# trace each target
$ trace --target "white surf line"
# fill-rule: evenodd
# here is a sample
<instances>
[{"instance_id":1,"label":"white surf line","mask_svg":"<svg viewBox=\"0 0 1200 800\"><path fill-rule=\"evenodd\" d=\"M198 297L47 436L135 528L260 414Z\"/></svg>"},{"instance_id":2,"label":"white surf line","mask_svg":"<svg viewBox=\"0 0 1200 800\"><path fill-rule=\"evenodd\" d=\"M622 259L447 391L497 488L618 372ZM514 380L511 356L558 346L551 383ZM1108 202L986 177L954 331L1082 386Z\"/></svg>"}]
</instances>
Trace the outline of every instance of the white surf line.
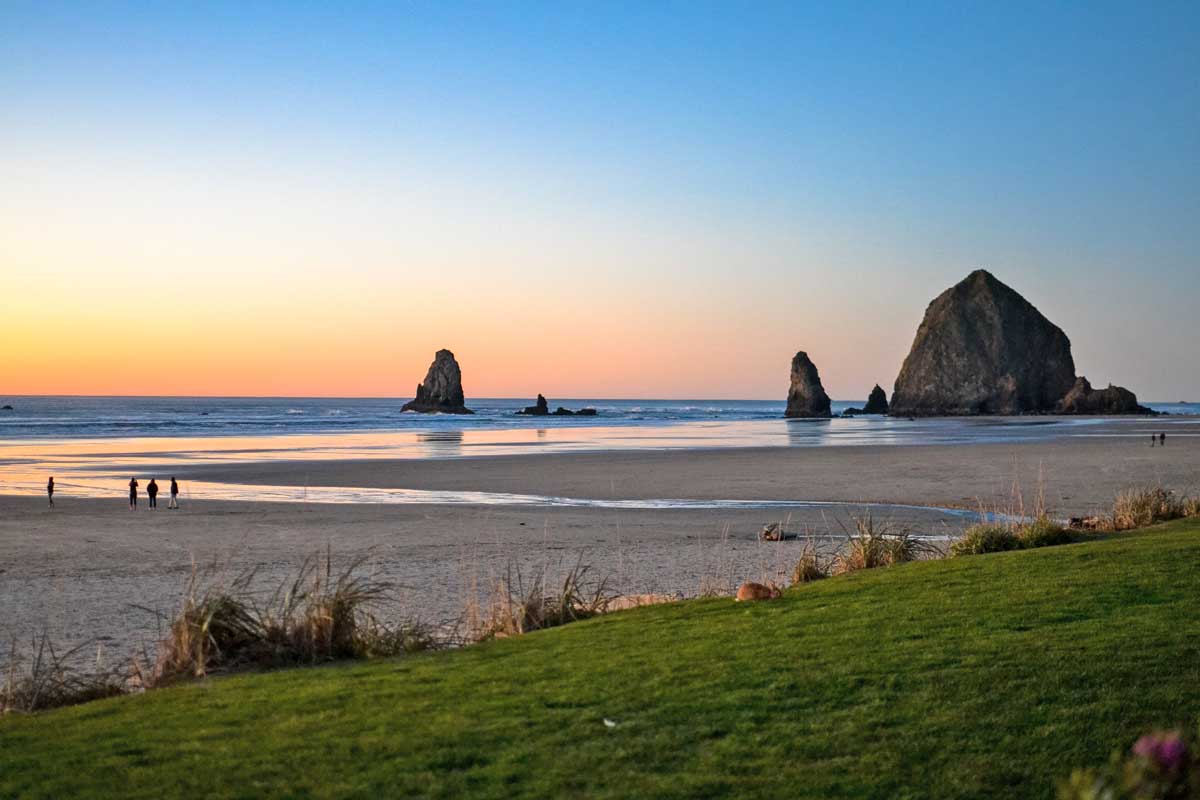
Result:
<instances>
[{"instance_id":1,"label":"white surf line","mask_svg":"<svg viewBox=\"0 0 1200 800\"><path fill-rule=\"evenodd\" d=\"M588 508L622 510L680 510L847 509L925 511L962 519L980 518L980 511L914 504L784 499L712 499L666 498L631 499L578 498L561 496L460 490L429 490L394 488L285 486L184 481L182 498L186 501L196 499L255 502L344 505L355 504L438 505L456 506L461 505L543 508ZM59 482L59 496L124 497L126 492L106 479L103 483L91 478L68 479ZM27 495L44 494L44 486L0 485L0 492ZM989 512L982 515L989 520L1004 517ZM144 481L138 496L145 497ZM165 486L160 486L160 494L166 495Z\"/></svg>"}]
</instances>

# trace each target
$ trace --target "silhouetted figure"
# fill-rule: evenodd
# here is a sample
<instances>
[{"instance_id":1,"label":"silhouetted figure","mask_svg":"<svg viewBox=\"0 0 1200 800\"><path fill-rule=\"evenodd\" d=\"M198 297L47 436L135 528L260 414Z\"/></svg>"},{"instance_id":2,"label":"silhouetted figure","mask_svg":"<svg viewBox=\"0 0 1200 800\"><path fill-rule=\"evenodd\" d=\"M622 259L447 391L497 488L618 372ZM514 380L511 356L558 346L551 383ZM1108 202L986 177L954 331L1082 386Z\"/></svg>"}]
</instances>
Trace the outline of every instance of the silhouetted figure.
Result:
<instances>
[{"instance_id":1,"label":"silhouetted figure","mask_svg":"<svg viewBox=\"0 0 1200 800\"><path fill-rule=\"evenodd\" d=\"M1161 446L1165 446L1165 432L1163 432L1159 434L1159 445Z\"/></svg>"},{"instance_id":2,"label":"silhouetted figure","mask_svg":"<svg viewBox=\"0 0 1200 800\"><path fill-rule=\"evenodd\" d=\"M1151 446L1154 447L1156 442L1156 435L1152 433L1151 436Z\"/></svg>"},{"instance_id":3,"label":"silhouetted figure","mask_svg":"<svg viewBox=\"0 0 1200 800\"><path fill-rule=\"evenodd\" d=\"M153 477L147 485L147 492L149 500L149 508L156 508L157 506L156 500L158 492L158 486L155 479Z\"/></svg>"},{"instance_id":4,"label":"silhouetted figure","mask_svg":"<svg viewBox=\"0 0 1200 800\"><path fill-rule=\"evenodd\" d=\"M137 508L137 493L139 484L135 477L130 479L129 486L129 506L132 511Z\"/></svg>"},{"instance_id":5,"label":"silhouetted figure","mask_svg":"<svg viewBox=\"0 0 1200 800\"><path fill-rule=\"evenodd\" d=\"M47 490L49 503L49 507L54 507L54 501L53 497L55 488L53 475L48 480L47 486Z\"/></svg>"},{"instance_id":6,"label":"silhouetted figure","mask_svg":"<svg viewBox=\"0 0 1200 800\"><path fill-rule=\"evenodd\" d=\"M177 494L178 496L179 488L174 476L172 476L170 480L170 497L168 505L168 509L178 509Z\"/></svg>"}]
</instances>

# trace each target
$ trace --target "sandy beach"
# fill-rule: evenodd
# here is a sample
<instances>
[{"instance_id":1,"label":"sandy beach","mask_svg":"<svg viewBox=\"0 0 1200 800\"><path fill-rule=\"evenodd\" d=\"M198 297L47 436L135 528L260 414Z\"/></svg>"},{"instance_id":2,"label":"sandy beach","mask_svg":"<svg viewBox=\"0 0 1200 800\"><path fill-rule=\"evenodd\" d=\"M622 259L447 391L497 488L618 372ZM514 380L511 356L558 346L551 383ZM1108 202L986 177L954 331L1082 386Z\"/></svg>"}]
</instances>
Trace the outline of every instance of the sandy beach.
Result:
<instances>
[{"instance_id":1,"label":"sandy beach","mask_svg":"<svg viewBox=\"0 0 1200 800\"><path fill-rule=\"evenodd\" d=\"M174 608L194 567L223 581L254 569L262 586L278 585L309 556L328 548L341 563L366 555L368 568L395 584L403 612L440 624L457 618L471 594L515 566L528 578L545 569L552 575L583 560L616 591L696 594L704 588L726 589L744 579L783 579L805 542L763 543L756 536L764 523L781 521L830 552L842 542L856 507L771 508L771 501L804 500L1003 510L1015 506L1014 482L1028 510L1043 485L1049 510L1062 517L1100 511L1121 488L1156 483L1186 493L1200 488L1200 440L1189 425L1177 426L1167 447L1151 447L1138 436L1056 439L1036 442L922 446L808 447L541 454L449 459L281 461L178 468L185 487L193 480L255 486L361 487L492 492L607 500L662 499L762 500L762 507L701 509L344 503L232 502L187 498L183 509L129 512L119 491L111 498L74 498L60 491L53 511L40 498L0 496L0 603L5 609L0 638L25 640L44 628L64 645L96 637L111 658L154 640L155 618L135 605L165 613ZM877 518L943 542L972 520L934 510L884 506L869 509Z\"/></svg>"}]
</instances>

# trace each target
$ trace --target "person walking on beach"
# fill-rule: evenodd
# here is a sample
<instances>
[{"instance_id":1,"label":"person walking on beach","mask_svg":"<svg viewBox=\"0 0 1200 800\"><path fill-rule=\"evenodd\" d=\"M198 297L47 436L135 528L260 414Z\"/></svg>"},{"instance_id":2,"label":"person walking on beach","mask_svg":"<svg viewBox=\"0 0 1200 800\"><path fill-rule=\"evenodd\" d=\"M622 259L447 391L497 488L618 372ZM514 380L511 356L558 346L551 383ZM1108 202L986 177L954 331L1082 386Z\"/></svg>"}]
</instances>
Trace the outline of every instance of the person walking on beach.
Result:
<instances>
[{"instance_id":1,"label":"person walking on beach","mask_svg":"<svg viewBox=\"0 0 1200 800\"><path fill-rule=\"evenodd\" d=\"M53 476L50 476L47 485L47 490L49 503L49 507L54 507L54 501L53 497L55 488L54 484L54 480Z\"/></svg>"},{"instance_id":2,"label":"person walking on beach","mask_svg":"<svg viewBox=\"0 0 1200 800\"><path fill-rule=\"evenodd\" d=\"M147 485L147 492L149 500L149 507L153 509L157 508L156 500L158 491L158 486L155 479L153 477Z\"/></svg>"},{"instance_id":3,"label":"person walking on beach","mask_svg":"<svg viewBox=\"0 0 1200 800\"><path fill-rule=\"evenodd\" d=\"M1160 447L1165 447L1165 432L1159 433L1159 443Z\"/></svg>"},{"instance_id":4,"label":"person walking on beach","mask_svg":"<svg viewBox=\"0 0 1200 800\"><path fill-rule=\"evenodd\" d=\"M130 510L135 510L137 506L137 493L139 484L135 477L129 481L129 504Z\"/></svg>"},{"instance_id":5,"label":"person walking on beach","mask_svg":"<svg viewBox=\"0 0 1200 800\"><path fill-rule=\"evenodd\" d=\"M1151 447L1154 447L1156 442L1156 435L1152 433L1151 436Z\"/></svg>"},{"instance_id":6,"label":"person walking on beach","mask_svg":"<svg viewBox=\"0 0 1200 800\"><path fill-rule=\"evenodd\" d=\"M168 509L178 509L177 494L178 496L179 488L177 482L173 475L170 479L170 497L168 505Z\"/></svg>"}]
</instances>

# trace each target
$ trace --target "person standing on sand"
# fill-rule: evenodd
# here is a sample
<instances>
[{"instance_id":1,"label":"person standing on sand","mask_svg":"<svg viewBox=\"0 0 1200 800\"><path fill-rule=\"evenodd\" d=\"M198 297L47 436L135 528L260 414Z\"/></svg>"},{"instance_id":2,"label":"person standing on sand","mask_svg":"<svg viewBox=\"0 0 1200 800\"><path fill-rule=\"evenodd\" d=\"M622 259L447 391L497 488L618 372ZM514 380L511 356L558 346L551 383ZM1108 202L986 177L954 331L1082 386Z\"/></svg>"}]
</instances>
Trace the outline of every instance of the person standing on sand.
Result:
<instances>
[{"instance_id":1,"label":"person standing on sand","mask_svg":"<svg viewBox=\"0 0 1200 800\"><path fill-rule=\"evenodd\" d=\"M49 507L54 507L54 502L53 498L55 486L54 485L54 480L53 476L50 476L47 485L47 490L49 503Z\"/></svg>"},{"instance_id":2,"label":"person standing on sand","mask_svg":"<svg viewBox=\"0 0 1200 800\"><path fill-rule=\"evenodd\" d=\"M1156 439L1156 435L1152 433L1151 436L1151 447L1155 446Z\"/></svg>"},{"instance_id":3,"label":"person standing on sand","mask_svg":"<svg viewBox=\"0 0 1200 800\"><path fill-rule=\"evenodd\" d=\"M130 510L135 510L137 506L137 492L139 484L135 477L129 481L129 504Z\"/></svg>"},{"instance_id":4,"label":"person standing on sand","mask_svg":"<svg viewBox=\"0 0 1200 800\"><path fill-rule=\"evenodd\" d=\"M1165 447L1165 432L1159 433L1159 444L1161 447Z\"/></svg>"},{"instance_id":5,"label":"person standing on sand","mask_svg":"<svg viewBox=\"0 0 1200 800\"><path fill-rule=\"evenodd\" d=\"M178 509L177 497L179 490L178 485L174 476L170 477L170 497L168 505L168 509Z\"/></svg>"},{"instance_id":6,"label":"person standing on sand","mask_svg":"<svg viewBox=\"0 0 1200 800\"><path fill-rule=\"evenodd\" d=\"M147 490L149 501L149 507L153 509L157 508L156 500L158 491L158 486L155 479L153 477L147 485Z\"/></svg>"}]
</instances>

